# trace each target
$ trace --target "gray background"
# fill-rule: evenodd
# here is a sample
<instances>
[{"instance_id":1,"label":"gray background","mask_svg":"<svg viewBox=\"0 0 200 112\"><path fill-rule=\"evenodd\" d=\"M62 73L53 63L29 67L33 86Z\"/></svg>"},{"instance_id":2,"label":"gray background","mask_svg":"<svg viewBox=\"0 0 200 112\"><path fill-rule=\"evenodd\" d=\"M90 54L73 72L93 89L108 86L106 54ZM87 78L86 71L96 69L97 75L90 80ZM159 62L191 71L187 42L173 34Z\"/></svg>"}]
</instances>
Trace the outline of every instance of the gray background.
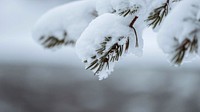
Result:
<instances>
[{"instance_id":1,"label":"gray background","mask_svg":"<svg viewBox=\"0 0 200 112\"><path fill-rule=\"evenodd\" d=\"M66 3L71 0L1 0L0 3L0 112L200 112L200 88L199 90L200 80L199 59L194 60L192 63L187 63L180 67L173 67L166 61L166 57L159 48L156 42L156 34L149 29L145 30L144 35L145 44L144 49L144 56L139 58L132 55L124 58L122 61L117 64L115 70L109 78L99 82L97 78L93 76L92 72L84 70L84 66L76 55L73 48L64 48L57 51L53 51L44 49L31 38L31 31L34 24L40 16L50 9L61 4Z\"/></svg>"}]
</instances>

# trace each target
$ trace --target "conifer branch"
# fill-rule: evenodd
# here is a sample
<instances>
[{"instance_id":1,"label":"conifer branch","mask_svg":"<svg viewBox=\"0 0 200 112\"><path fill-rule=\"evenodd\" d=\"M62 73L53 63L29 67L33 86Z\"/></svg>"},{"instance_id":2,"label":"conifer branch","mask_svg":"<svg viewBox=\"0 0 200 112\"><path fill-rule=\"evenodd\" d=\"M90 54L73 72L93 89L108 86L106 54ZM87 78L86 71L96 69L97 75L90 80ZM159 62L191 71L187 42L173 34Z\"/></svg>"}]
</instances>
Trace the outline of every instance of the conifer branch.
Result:
<instances>
[{"instance_id":1,"label":"conifer branch","mask_svg":"<svg viewBox=\"0 0 200 112\"><path fill-rule=\"evenodd\" d=\"M94 75L98 74L100 72L105 68L109 69L110 65L110 62L115 62L119 61L120 58L123 54L124 53L128 51L129 45L129 37L121 37L117 40L120 41L123 39L126 39L126 43L122 45L121 45L117 42L112 45L109 49L106 49L108 43L111 41L112 37L105 37L104 41L101 43L100 44L101 46L102 47L96 50L97 53L98 54L90 58L93 60L86 69L95 70L95 71ZM88 60L83 61L86 63L88 63Z\"/></svg>"},{"instance_id":2,"label":"conifer branch","mask_svg":"<svg viewBox=\"0 0 200 112\"><path fill-rule=\"evenodd\" d=\"M121 10L123 11L119 12L119 15L125 17L128 15L132 15L136 13L136 11L137 13L140 7L136 5L135 4L132 8L128 8L125 10Z\"/></svg>"},{"instance_id":3,"label":"conifer branch","mask_svg":"<svg viewBox=\"0 0 200 112\"><path fill-rule=\"evenodd\" d=\"M60 45L64 44L64 39L59 40L55 37L53 36L48 37L42 44L42 46L43 44L45 48L52 48L56 46L60 46Z\"/></svg>"},{"instance_id":4,"label":"conifer branch","mask_svg":"<svg viewBox=\"0 0 200 112\"><path fill-rule=\"evenodd\" d=\"M181 44L180 46L176 48L176 51L174 56L171 60L171 62L172 62L177 65L180 65L182 62L185 56L185 54L188 50L189 53L197 53L198 51L198 40L196 36L195 36L193 40L192 41L186 38Z\"/></svg>"},{"instance_id":5,"label":"conifer branch","mask_svg":"<svg viewBox=\"0 0 200 112\"><path fill-rule=\"evenodd\" d=\"M112 39L112 37L105 37L104 41L101 43L100 44L101 47L95 51L97 55L92 56L91 58L92 60L86 68L87 69L95 71L94 75L98 74L100 72L105 68L105 69L109 69L110 65L110 62L115 62L119 61L120 57L125 53L128 51L130 42L129 37L127 37L121 36L123 37L119 37L118 40L119 41L115 43L108 49L107 49L109 41L110 43ZM133 29L135 34L136 42L135 47L138 47L139 45L138 41L138 37L136 29L135 30L134 25L138 18L138 16L135 16L129 25L129 27ZM127 41L122 45L118 43L119 42L124 39ZM88 60L85 60L84 63L88 63Z\"/></svg>"},{"instance_id":6,"label":"conifer branch","mask_svg":"<svg viewBox=\"0 0 200 112\"><path fill-rule=\"evenodd\" d=\"M57 46L66 45L75 45L75 41L73 40L66 40L67 36L66 38L67 34L65 32L64 34L64 38L63 39L59 39L59 38L54 36L50 36L46 38L42 37L41 36L40 41L44 40L42 43L42 45L46 48L53 48Z\"/></svg>"},{"instance_id":7,"label":"conifer branch","mask_svg":"<svg viewBox=\"0 0 200 112\"><path fill-rule=\"evenodd\" d=\"M174 0L171 2L179 2L183 0L181 0Z\"/></svg>"},{"instance_id":8,"label":"conifer branch","mask_svg":"<svg viewBox=\"0 0 200 112\"><path fill-rule=\"evenodd\" d=\"M153 10L153 12L151 12L147 20L145 21L150 22L149 25L150 26L152 26L154 30L158 25L160 25L164 18L165 17L168 15L169 9L169 0L167 0L166 3L165 3L161 6Z\"/></svg>"}]
</instances>

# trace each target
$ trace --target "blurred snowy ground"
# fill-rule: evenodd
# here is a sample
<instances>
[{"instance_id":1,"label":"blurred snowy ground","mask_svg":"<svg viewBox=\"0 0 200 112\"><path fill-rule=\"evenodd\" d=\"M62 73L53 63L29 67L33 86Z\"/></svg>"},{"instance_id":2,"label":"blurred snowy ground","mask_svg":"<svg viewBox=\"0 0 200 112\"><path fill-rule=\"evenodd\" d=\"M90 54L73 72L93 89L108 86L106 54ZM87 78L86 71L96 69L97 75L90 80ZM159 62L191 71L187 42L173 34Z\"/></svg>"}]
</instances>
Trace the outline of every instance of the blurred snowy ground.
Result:
<instances>
[{"instance_id":1,"label":"blurred snowy ground","mask_svg":"<svg viewBox=\"0 0 200 112\"><path fill-rule=\"evenodd\" d=\"M199 90L200 80L199 59L194 60L192 63L185 63L182 67L178 68L171 67L169 63L166 60L165 56L158 47L156 41L156 34L147 29L144 34L145 45L144 52L144 56L140 58L133 56L129 56L125 58L117 65L115 70L109 78L103 81L98 81L96 77L92 76L92 72L84 70L84 66L80 61L72 48L66 48L56 51L51 51L44 49L31 38L31 29L38 18L48 10L60 4L66 3L71 0L1 0L0 3L0 112L103 112L185 112L200 112L200 88Z\"/></svg>"}]
</instances>

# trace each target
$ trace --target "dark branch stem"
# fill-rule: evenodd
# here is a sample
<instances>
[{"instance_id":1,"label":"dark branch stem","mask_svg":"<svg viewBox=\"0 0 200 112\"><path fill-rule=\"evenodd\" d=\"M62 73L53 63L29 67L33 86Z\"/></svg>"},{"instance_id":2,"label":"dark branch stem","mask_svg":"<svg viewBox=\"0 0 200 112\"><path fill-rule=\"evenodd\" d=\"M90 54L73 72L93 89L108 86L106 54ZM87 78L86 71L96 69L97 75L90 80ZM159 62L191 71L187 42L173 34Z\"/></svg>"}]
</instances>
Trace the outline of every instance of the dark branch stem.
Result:
<instances>
[{"instance_id":1,"label":"dark branch stem","mask_svg":"<svg viewBox=\"0 0 200 112\"><path fill-rule=\"evenodd\" d=\"M169 0L167 0L164 7L165 9L166 11L169 4Z\"/></svg>"},{"instance_id":2,"label":"dark branch stem","mask_svg":"<svg viewBox=\"0 0 200 112\"><path fill-rule=\"evenodd\" d=\"M135 16L135 17L131 22L129 25L129 27L133 29L136 37L136 43L135 47L138 47L139 46L138 39L137 31L136 30L133 26L134 24L138 18L138 16Z\"/></svg>"},{"instance_id":3,"label":"dark branch stem","mask_svg":"<svg viewBox=\"0 0 200 112\"><path fill-rule=\"evenodd\" d=\"M136 36L136 43L135 47L139 47L138 38L136 29L133 27L134 32Z\"/></svg>"},{"instance_id":4,"label":"dark branch stem","mask_svg":"<svg viewBox=\"0 0 200 112\"><path fill-rule=\"evenodd\" d=\"M134 23L135 23L138 18L138 16L135 16L135 17L131 22L129 26L129 27L133 28Z\"/></svg>"}]
</instances>

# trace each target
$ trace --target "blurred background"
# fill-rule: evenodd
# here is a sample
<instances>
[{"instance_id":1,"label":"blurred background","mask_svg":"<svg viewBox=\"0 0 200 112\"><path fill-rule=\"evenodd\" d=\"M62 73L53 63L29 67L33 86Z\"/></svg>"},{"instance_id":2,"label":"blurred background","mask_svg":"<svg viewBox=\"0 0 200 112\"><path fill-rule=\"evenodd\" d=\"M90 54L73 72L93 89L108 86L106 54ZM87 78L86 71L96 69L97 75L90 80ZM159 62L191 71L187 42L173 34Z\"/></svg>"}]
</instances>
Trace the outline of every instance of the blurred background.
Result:
<instances>
[{"instance_id":1,"label":"blurred background","mask_svg":"<svg viewBox=\"0 0 200 112\"><path fill-rule=\"evenodd\" d=\"M112 74L108 79L102 81L98 81L98 77L93 76L93 72L84 70L84 66L76 55L76 54L73 48L65 48L55 51L44 49L31 38L31 31L33 26L40 16L53 7L72 1L73 0L0 0L0 112L200 112L200 71L199 67L200 59L196 59L191 63L186 63L181 67L172 67L167 61L166 57L157 45L156 34L149 29L144 30L144 53L142 57L136 57L132 55L126 57L116 65L115 71Z\"/></svg>"}]
</instances>

